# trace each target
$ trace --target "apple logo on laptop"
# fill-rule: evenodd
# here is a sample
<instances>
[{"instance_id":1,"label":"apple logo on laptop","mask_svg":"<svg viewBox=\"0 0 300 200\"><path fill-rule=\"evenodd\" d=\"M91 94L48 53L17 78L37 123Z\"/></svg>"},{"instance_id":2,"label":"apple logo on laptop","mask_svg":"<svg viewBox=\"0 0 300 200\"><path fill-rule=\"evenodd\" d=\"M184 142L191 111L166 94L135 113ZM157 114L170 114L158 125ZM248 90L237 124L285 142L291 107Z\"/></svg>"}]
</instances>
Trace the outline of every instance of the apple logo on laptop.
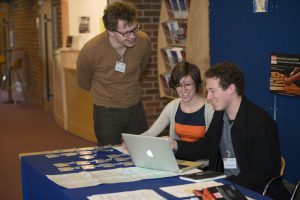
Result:
<instances>
[{"instance_id":1,"label":"apple logo on laptop","mask_svg":"<svg viewBox=\"0 0 300 200\"><path fill-rule=\"evenodd\" d=\"M146 151L147 156L150 157L154 157L154 156L151 150L150 149Z\"/></svg>"}]
</instances>

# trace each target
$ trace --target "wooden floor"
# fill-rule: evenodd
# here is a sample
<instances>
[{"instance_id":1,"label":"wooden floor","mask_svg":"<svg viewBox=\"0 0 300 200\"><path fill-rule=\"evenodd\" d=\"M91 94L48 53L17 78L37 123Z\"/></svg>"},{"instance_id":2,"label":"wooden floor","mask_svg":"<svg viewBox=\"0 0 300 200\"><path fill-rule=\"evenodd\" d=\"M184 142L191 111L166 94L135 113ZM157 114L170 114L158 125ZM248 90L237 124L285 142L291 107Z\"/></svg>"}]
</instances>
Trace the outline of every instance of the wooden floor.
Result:
<instances>
[{"instance_id":1,"label":"wooden floor","mask_svg":"<svg viewBox=\"0 0 300 200\"><path fill-rule=\"evenodd\" d=\"M17 105L0 103L0 166L0 200L22 200L22 189L20 164L19 153L23 153L45 151L67 148L94 146L95 144L73 135L63 130L55 124L54 120L50 114L40 108L38 108L26 105L18 104Z\"/></svg>"}]
</instances>

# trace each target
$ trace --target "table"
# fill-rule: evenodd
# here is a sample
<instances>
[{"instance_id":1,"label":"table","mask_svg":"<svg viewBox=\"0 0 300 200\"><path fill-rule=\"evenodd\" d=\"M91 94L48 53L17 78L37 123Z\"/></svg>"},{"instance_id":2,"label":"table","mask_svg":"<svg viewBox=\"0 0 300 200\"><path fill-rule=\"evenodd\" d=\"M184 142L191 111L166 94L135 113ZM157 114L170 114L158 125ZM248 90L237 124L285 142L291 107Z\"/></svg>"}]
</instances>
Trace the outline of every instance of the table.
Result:
<instances>
[{"instance_id":1,"label":"table","mask_svg":"<svg viewBox=\"0 0 300 200\"><path fill-rule=\"evenodd\" d=\"M46 177L46 175L64 174L69 172L60 172L56 166L53 165L56 163L67 163L82 160L81 155L77 152L87 152L86 149L75 149L68 152L76 152L77 155L73 156L67 156L59 150L51 152L33 154L21 155L21 170L22 176L23 198L25 200L51 200L55 199L64 200L80 200L87 199L87 197L92 195L126 191L144 189L151 189L167 199L179 199L167 193L166 193L158 188L162 187L178 185L190 183L190 182L179 179L179 177L171 177L165 178L144 180L133 182L106 184L101 184L96 186L81 188L69 189L59 186ZM109 154L122 154L116 148L105 148L103 151L91 154L95 156L95 159L103 159ZM242 193L254 199L269 199L245 188L239 187ZM82 171L82 169L76 169L70 173L78 172ZM220 180L223 184L228 184L229 182L225 180ZM48 158L51 154L59 157ZM101 166L94 170L104 169ZM73 163L71 166L75 166Z\"/></svg>"}]
</instances>

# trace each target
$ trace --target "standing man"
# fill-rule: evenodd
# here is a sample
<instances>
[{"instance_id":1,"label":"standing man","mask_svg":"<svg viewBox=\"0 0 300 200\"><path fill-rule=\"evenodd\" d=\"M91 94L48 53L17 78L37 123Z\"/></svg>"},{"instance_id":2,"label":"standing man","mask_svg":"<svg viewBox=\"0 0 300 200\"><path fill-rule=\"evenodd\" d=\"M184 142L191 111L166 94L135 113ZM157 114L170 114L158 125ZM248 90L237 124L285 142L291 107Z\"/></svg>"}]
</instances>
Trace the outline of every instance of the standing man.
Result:
<instances>
[{"instance_id":1,"label":"standing man","mask_svg":"<svg viewBox=\"0 0 300 200\"><path fill-rule=\"evenodd\" d=\"M208 70L205 74L206 80L207 98L213 105L216 111L209 128L203 139L195 143L191 143L180 141L170 140L172 146L176 153L176 158L187 157L192 160L209 157L209 169L216 171L224 172L229 180L233 182L261 193L269 180L273 177L280 175L281 162L280 160L281 154L277 127L276 123L266 111L249 101L244 95L244 76L242 72L235 64L229 62L225 62L216 65ZM282 186L280 181L272 191L272 197L276 199L285 199L286 190Z\"/></svg>"},{"instance_id":2,"label":"standing man","mask_svg":"<svg viewBox=\"0 0 300 200\"><path fill-rule=\"evenodd\" d=\"M86 43L79 55L77 62L77 74L78 82L80 87L91 92L93 99L93 107L94 129L97 139L98 145L121 144L121 133L124 132L128 133L139 134L147 130L148 126L142 102L141 101L142 90L140 78L148 62L151 55L151 44L150 39L145 32L140 31L140 26L137 21L137 9L133 4L126 2L117 2L108 5L104 11L103 20L106 31L98 35Z\"/></svg>"}]
</instances>

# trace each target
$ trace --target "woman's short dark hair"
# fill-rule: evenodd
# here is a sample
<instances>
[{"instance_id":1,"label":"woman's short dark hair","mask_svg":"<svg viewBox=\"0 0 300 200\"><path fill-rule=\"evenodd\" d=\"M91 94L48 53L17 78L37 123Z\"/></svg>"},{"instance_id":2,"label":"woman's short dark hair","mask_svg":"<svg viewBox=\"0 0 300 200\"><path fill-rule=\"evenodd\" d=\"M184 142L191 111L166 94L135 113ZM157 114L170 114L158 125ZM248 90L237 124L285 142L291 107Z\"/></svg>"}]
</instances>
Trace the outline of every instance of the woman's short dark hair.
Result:
<instances>
[{"instance_id":1,"label":"woman's short dark hair","mask_svg":"<svg viewBox=\"0 0 300 200\"><path fill-rule=\"evenodd\" d=\"M183 77L190 76L193 80L195 84L196 92L198 92L200 88L202 83L201 78L200 71L198 67L194 64L185 61L181 61L183 62L180 62L173 68L170 79L169 84L170 88L175 89L180 83L180 81Z\"/></svg>"},{"instance_id":2,"label":"woman's short dark hair","mask_svg":"<svg viewBox=\"0 0 300 200\"><path fill-rule=\"evenodd\" d=\"M128 2L115 2L113 3L108 5L104 11L104 14L102 18L104 23L105 28L110 31L115 31L117 30L118 20L123 20L128 22L132 22L137 21L137 18L138 14L137 9L132 3Z\"/></svg>"},{"instance_id":3,"label":"woman's short dark hair","mask_svg":"<svg viewBox=\"0 0 300 200\"><path fill-rule=\"evenodd\" d=\"M225 90L232 84L234 84L238 95L243 95L245 86L244 75L243 73L237 65L231 62L225 61L226 62L219 63L210 68L207 72L206 70L205 77L207 78L211 78L215 77L215 78L219 79L219 83L223 90Z\"/></svg>"}]
</instances>

